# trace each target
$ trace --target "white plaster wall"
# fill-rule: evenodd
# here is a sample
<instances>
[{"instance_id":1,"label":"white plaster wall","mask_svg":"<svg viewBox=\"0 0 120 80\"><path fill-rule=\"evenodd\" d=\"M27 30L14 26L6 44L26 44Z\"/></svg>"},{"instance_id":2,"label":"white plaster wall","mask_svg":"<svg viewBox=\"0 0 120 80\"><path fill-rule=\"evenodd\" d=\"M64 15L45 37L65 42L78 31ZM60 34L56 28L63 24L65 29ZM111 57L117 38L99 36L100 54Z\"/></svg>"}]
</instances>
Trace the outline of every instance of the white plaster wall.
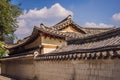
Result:
<instances>
[{"instance_id":1,"label":"white plaster wall","mask_svg":"<svg viewBox=\"0 0 120 80\"><path fill-rule=\"evenodd\" d=\"M66 27L66 28L61 31L63 32L79 32L73 28L71 27L73 26L70 26Z\"/></svg>"},{"instance_id":2,"label":"white plaster wall","mask_svg":"<svg viewBox=\"0 0 120 80\"><path fill-rule=\"evenodd\" d=\"M43 51L44 55L46 53L49 53L55 50L57 48L44 48Z\"/></svg>"},{"instance_id":3,"label":"white plaster wall","mask_svg":"<svg viewBox=\"0 0 120 80\"><path fill-rule=\"evenodd\" d=\"M41 37L42 41L41 39L43 45L44 44L48 44L59 45L59 46L67 44L66 43L66 42L62 40L53 38L47 37L46 38L43 36Z\"/></svg>"}]
</instances>

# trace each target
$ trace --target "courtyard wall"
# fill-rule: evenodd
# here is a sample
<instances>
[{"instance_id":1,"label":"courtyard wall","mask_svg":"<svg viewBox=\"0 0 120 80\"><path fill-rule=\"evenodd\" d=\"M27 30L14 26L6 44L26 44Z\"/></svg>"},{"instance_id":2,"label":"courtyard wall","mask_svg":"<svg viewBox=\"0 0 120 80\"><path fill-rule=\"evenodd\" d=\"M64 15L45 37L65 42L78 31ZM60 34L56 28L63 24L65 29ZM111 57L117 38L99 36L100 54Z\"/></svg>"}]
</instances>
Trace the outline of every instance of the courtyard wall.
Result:
<instances>
[{"instance_id":1,"label":"courtyard wall","mask_svg":"<svg viewBox=\"0 0 120 80\"><path fill-rule=\"evenodd\" d=\"M35 74L38 79L39 80L120 80L120 60L118 59L110 60L112 59L108 59L104 60L103 59L99 60L76 60L60 61L35 61Z\"/></svg>"},{"instance_id":2,"label":"courtyard wall","mask_svg":"<svg viewBox=\"0 0 120 80\"><path fill-rule=\"evenodd\" d=\"M9 77L14 78L18 80L33 80L33 79L35 75L34 72L35 74L34 70L35 72L34 68L35 69L33 62L33 58L32 60L28 59L29 60L16 60L12 61L14 60L10 61L6 61L2 62L2 70L1 74Z\"/></svg>"},{"instance_id":3,"label":"courtyard wall","mask_svg":"<svg viewBox=\"0 0 120 80\"><path fill-rule=\"evenodd\" d=\"M117 53L114 55L110 56L110 55L108 56L101 52L102 56L97 58L98 57L93 56L89 57L91 56L85 57L84 54L79 53L83 56L81 57L80 58L79 54L75 54L51 56L44 56L47 54L36 57L38 58L32 59L34 58L30 59L24 58L23 60L22 58L15 60L8 60L2 61L2 74L15 78L18 80L120 80L120 62L119 55L115 56L115 55L119 53ZM53 53L52 55L54 55Z\"/></svg>"}]
</instances>

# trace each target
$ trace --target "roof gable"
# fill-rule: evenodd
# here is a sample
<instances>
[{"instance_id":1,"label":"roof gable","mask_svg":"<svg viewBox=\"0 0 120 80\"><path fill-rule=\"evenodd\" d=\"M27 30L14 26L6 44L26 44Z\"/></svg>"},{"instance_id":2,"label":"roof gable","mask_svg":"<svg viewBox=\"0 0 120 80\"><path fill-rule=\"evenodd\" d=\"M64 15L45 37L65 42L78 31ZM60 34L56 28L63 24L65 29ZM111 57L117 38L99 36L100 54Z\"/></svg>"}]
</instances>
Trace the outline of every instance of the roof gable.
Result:
<instances>
[{"instance_id":1,"label":"roof gable","mask_svg":"<svg viewBox=\"0 0 120 80\"><path fill-rule=\"evenodd\" d=\"M68 26L60 31L65 32L80 32L78 31L71 26Z\"/></svg>"},{"instance_id":2,"label":"roof gable","mask_svg":"<svg viewBox=\"0 0 120 80\"><path fill-rule=\"evenodd\" d=\"M80 26L75 25L74 22L73 20L72 22L71 15L68 16L63 20L55 25L51 27L50 28L54 30L61 31L65 29L70 26L71 26L71 28L81 33L84 33L85 34L84 30L80 29ZM68 32L69 32L69 31L68 30Z\"/></svg>"}]
</instances>

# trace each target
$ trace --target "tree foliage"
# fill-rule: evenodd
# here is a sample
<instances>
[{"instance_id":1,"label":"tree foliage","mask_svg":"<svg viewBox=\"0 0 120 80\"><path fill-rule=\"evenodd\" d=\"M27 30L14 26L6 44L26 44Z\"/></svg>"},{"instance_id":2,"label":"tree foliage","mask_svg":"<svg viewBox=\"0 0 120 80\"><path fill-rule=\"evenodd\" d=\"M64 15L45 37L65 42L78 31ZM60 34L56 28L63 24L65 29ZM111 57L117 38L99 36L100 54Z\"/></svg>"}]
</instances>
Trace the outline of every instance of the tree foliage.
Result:
<instances>
[{"instance_id":1,"label":"tree foliage","mask_svg":"<svg viewBox=\"0 0 120 80\"><path fill-rule=\"evenodd\" d=\"M7 50L4 48L5 43L0 41L0 59L4 54L4 52L5 54Z\"/></svg>"},{"instance_id":2,"label":"tree foliage","mask_svg":"<svg viewBox=\"0 0 120 80\"><path fill-rule=\"evenodd\" d=\"M5 37L5 35L9 34L13 34L14 32L18 27L16 18L21 14L21 12L20 5L17 5L11 4L11 0L0 0L0 40L3 41Z\"/></svg>"}]
</instances>

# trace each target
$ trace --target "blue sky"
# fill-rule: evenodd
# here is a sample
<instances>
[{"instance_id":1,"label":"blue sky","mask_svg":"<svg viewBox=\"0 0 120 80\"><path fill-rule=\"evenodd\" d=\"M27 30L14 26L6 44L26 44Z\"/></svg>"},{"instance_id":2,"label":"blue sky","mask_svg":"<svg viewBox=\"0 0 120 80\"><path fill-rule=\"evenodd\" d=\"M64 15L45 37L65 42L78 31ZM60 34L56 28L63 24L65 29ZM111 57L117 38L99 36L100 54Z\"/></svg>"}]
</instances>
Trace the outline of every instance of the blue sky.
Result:
<instances>
[{"instance_id":1,"label":"blue sky","mask_svg":"<svg viewBox=\"0 0 120 80\"><path fill-rule=\"evenodd\" d=\"M21 30L16 31L16 34L21 38L25 37L26 36L31 34L29 33L33 30L32 29L34 26L35 25L39 26L40 23L43 23L48 26L54 25L56 23L65 18L65 16L69 15L70 13L73 17L73 20L77 23L82 26L89 27L108 27L115 26L119 27L120 25L120 0L13 0L12 3L15 4L21 3L21 9L24 10L24 15L23 15L17 20L20 22L19 26L20 28L22 24L22 28L19 29ZM20 33L22 30L23 29L27 31L24 33ZM30 25L30 20L32 21L31 23ZM43 13L45 14L42 14Z\"/></svg>"}]
</instances>

